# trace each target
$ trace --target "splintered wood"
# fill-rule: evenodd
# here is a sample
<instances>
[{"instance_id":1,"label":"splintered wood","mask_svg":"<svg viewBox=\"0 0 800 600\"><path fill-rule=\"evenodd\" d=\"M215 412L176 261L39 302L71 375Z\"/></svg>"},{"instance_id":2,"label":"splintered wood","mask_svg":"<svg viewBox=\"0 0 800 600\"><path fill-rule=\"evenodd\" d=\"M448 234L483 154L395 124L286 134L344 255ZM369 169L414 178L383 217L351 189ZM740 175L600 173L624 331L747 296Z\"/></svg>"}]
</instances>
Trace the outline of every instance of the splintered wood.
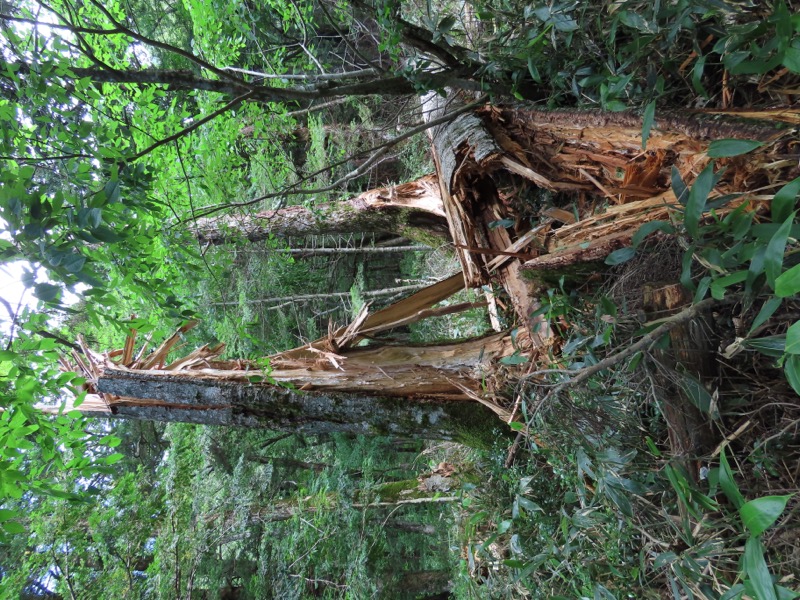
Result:
<instances>
[{"instance_id":1,"label":"splintered wood","mask_svg":"<svg viewBox=\"0 0 800 600\"><path fill-rule=\"evenodd\" d=\"M431 129L431 135L445 212L468 286L484 285L494 279L505 288L522 323L532 325L536 334L547 335L527 319L535 305L524 271L556 272L579 263L601 262L613 251L631 244L632 237L643 223L654 220L670 221L682 207L671 190L672 177L679 176L688 187L711 160L706 152L713 138L742 138L763 141L761 148L740 157L716 159L721 175L710 199L733 193L737 196L716 211L719 216L747 202L750 209L759 210L767 197L757 193L772 190L799 175L798 158L800 144L783 123L798 117L797 111L766 111L746 114L760 121L748 122L704 116L668 115L655 121L644 151L641 119L633 114L580 111L549 112L511 107L488 106L474 113L461 115L449 123ZM431 120L458 106L458 100L431 96L423 104ZM546 190L550 195L530 199L530 189Z\"/></svg>"},{"instance_id":2,"label":"splintered wood","mask_svg":"<svg viewBox=\"0 0 800 600\"><path fill-rule=\"evenodd\" d=\"M463 287L461 275L455 275L416 293L371 315L366 308L346 327L332 329L326 337L304 346L270 356L261 361L219 359L225 345L203 346L177 359L168 360L168 355L177 348L182 336L197 323L187 323L146 356L134 355L137 334L133 329L125 340L123 349L100 354L91 350L79 339L81 351L61 360L63 369L77 372L86 379L85 389L88 393L81 410L88 414L116 413L120 406L177 408L171 400L134 397L109 392L120 378L137 377L151 381L162 396L170 386L195 382L201 386L238 383L276 389L286 394L288 387L299 392L344 393L436 400L473 400L490 377L496 361L529 346L529 340L523 332L512 339L508 331L449 344L406 346L373 344L366 347L356 347L366 336L431 316L472 308L473 302L445 307L433 307ZM219 408L212 397L198 397L194 400L179 402L181 410L187 410L184 404L191 404L191 410ZM483 397L481 403L500 414L505 414L500 406Z\"/></svg>"},{"instance_id":3,"label":"splintered wood","mask_svg":"<svg viewBox=\"0 0 800 600\"><path fill-rule=\"evenodd\" d=\"M542 232L533 242L532 252L539 254L524 263L527 270L555 271L577 263L601 261L614 250L630 245L634 233L645 221L670 220L681 207L670 188L674 172L689 186L711 160L707 154L709 143L716 138L747 138L765 142L761 148L744 156L716 160L724 172L710 199L727 194L741 194L716 212L722 214L747 202L752 209L758 209L763 200L756 192L772 189L798 175L798 143L790 131L769 121L786 119L785 110L776 116L772 110L747 116L762 116L762 122L756 124L671 116L656 122L648 140L646 152L642 147L641 119L632 115L576 111L555 112L489 107L483 110L486 127L501 139L514 141L503 145L505 150L537 176L529 180L546 179L547 185L539 186L552 190L572 188L581 191L576 198L552 198L553 203L564 203L556 209L578 218L557 228L552 227ZM526 177L525 170L512 167L511 172ZM552 214L552 209L543 209L542 214Z\"/></svg>"}]
</instances>

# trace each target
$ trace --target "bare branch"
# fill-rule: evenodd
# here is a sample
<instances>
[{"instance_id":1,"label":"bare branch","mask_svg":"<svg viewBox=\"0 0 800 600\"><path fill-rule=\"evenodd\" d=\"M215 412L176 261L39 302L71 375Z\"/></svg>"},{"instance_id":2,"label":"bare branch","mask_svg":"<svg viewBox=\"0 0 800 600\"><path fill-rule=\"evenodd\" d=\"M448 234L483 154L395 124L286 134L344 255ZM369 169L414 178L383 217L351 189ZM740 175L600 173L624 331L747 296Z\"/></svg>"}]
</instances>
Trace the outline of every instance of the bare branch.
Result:
<instances>
[{"instance_id":1,"label":"bare branch","mask_svg":"<svg viewBox=\"0 0 800 600\"><path fill-rule=\"evenodd\" d=\"M378 146L372 148L367 152L375 152L360 167L331 184L324 187L312 189L296 189L299 185L320 173L330 169L364 153L364 152L357 153L330 165L323 169L307 176L298 182L278 192L266 194L250 200L200 208L194 218L203 218L229 208L245 207L267 200L275 198L283 198L290 195L311 195L320 194L337 189L342 184L363 174L378 160L382 157L393 147L405 140L428 129L450 121L462 113L467 112L484 103L488 97L484 96L476 101L438 118L422 124L403 133ZM187 221L183 220L176 223L179 225Z\"/></svg>"},{"instance_id":2,"label":"bare branch","mask_svg":"<svg viewBox=\"0 0 800 600\"><path fill-rule=\"evenodd\" d=\"M132 162L144 156L159 147L176 140L190 133L204 124L214 119L220 115L236 107L254 93L251 91L236 98L222 107L200 119L184 129L158 141L131 157L127 162Z\"/></svg>"},{"instance_id":3,"label":"bare branch","mask_svg":"<svg viewBox=\"0 0 800 600\"><path fill-rule=\"evenodd\" d=\"M364 78L374 76L380 73L374 68L363 69L355 71L336 73L306 74L269 74L240 68L230 67L225 67L225 70L240 73L246 74L266 79L279 79L314 82L319 81L328 81L335 80Z\"/></svg>"}]
</instances>

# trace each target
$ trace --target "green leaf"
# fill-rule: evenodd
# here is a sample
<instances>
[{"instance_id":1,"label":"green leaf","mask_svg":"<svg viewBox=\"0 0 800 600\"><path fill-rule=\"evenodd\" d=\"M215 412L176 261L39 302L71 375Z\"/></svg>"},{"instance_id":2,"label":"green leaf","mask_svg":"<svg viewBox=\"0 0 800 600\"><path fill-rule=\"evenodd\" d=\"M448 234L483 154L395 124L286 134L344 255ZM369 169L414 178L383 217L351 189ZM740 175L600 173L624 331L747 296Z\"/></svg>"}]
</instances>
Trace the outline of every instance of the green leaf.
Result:
<instances>
[{"instance_id":1,"label":"green leaf","mask_svg":"<svg viewBox=\"0 0 800 600\"><path fill-rule=\"evenodd\" d=\"M654 220L642 224L632 237L632 244L633 248L637 248L644 240L648 236L657 231L661 231L669 234L674 233L675 229L670 222L658 220Z\"/></svg>"},{"instance_id":2,"label":"green leaf","mask_svg":"<svg viewBox=\"0 0 800 600\"><path fill-rule=\"evenodd\" d=\"M61 289L59 286L48 283L40 283L35 285L34 291L33 293L35 297L45 302L50 302L54 300L59 296Z\"/></svg>"},{"instance_id":3,"label":"green leaf","mask_svg":"<svg viewBox=\"0 0 800 600\"><path fill-rule=\"evenodd\" d=\"M108 466L109 465L113 464L123 459L124 455L120 453L114 453L105 458L105 462Z\"/></svg>"},{"instance_id":4,"label":"green leaf","mask_svg":"<svg viewBox=\"0 0 800 600\"><path fill-rule=\"evenodd\" d=\"M739 510L743 523L753 536L758 536L772 526L784 510L788 501L793 496L792 495L772 496L767 496L750 501L743 505Z\"/></svg>"},{"instance_id":5,"label":"green leaf","mask_svg":"<svg viewBox=\"0 0 800 600\"><path fill-rule=\"evenodd\" d=\"M102 209L98 208L87 209L87 221L91 228L97 228L101 226L102 220Z\"/></svg>"},{"instance_id":6,"label":"green leaf","mask_svg":"<svg viewBox=\"0 0 800 600\"><path fill-rule=\"evenodd\" d=\"M501 358L499 362L505 365L515 365L524 364L529 362L529 357L525 356L515 353L515 354Z\"/></svg>"},{"instance_id":7,"label":"green leaf","mask_svg":"<svg viewBox=\"0 0 800 600\"><path fill-rule=\"evenodd\" d=\"M0 522L7 521L17 516L17 511L9 509L0 509Z\"/></svg>"},{"instance_id":8,"label":"green leaf","mask_svg":"<svg viewBox=\"0 0 800 600\"><path fill-rule=\"evenodd\" d=\"M113 179L108 181L104 187L104 193L109 203L114 203L118 201L120 197L120 184L118 180ZM112 157L114 156L112 153Z\"/></svg>"},{"instance_id":9,"label":"green leaf","mask_svg":"<svg viewBox=\"0 0 800 600\"><path fill-rule=\"evenodd\" d=\"M729 499L736 509L739 509L745 502L744 498L741 493L733 477L731 469L726 456L725 448L723 448L720 455L720 471L719 476L720 486L728 499Z\"/></svg>"},{"instance_id":10,"label":"green leaf","mask_svg":"<svg viewBox=\"0 0 800 600\"><path fill-rule=\"evenodd\" d=\"M544 512L544 510L536 503L529 499L522 496L518 495L517 500L520 506L529 512Z\"/></svg>"},{"instance_id":11,"label":"green leaf","mask_svg":"<svg viewBox=\"0 0 800 600\"><path fill-rule=\"evenodd\" d=\"M627 247L626 248L622 248L611 253L607 256L604 262L608 265L616 265L624 263L628 261L634 257L636 252L635 248Z\"/></svg>"},{"instance_id":12,"label":"green leaf","mask_svg":"<svg viewBox=\"0 0 800 600\"><path fill-rule=\"evenodd\" d=\"M707 151L707 155L712 158L732 157L747 153L764 145L763 142L752 140L728 139L722 139L711 142Z\"/></svg>"},{"instance_id":13,"label":"green leaf","mask_svg":"<svg viewBox=\"0 0 800 600\"><path fill-rule=\"evenodd\" d=\"M768 569L764 556L764 550L759 537L750 537L745 544L745 551L743 559L743 564L745 573L751 584L757 600L777 600L777 598L771 576Z\"/></svg>"},{"instance_id":14,"label":"green leaf","mask_svg":"<svg viewBox=\"0 0 800 600\"><path fill-rule=\"evenodd\" d=\"M517 421L514 421L509 424L509 426L512 430L520 432L520 431L524 431L526 428L525 424L521 422Z\"/></svg>"},{"instance_id":15,"label":"green leaf","mask_svg":"<svg viewBox=\"0 0 800 600\"><path fill-rule=\"evenodd\" d=\"M692 84L697 94L708 99L709 95L704 87L702 81L703 73L707 57L706 55L699 57L694 66L692 73Z\"/></svg>"},{"instance_id":16,"label":"green leaf","mask_svg":"<svg viewBox=\"0 0 800 600\"><path fill-rule=\"evenodd\" d=\"M777 297L771 297L763 304L759 312L754 320L748 333L750 335L770 318L780 306L782 302L782 299Z\"/></svg>"},{"instance_id":17,"label":"green leaf","mask_svg":"<svg viewBox=\"0 0 800 600\"><path fill-rule=\"evenodd\" d=\"M784 258L784 252L795 214L793 211L786 219L772 238L768 244L764 257L764 265L768 284L774 289L775 285L775 281L781 272Z\"/></svg>"},{"instance_id":18,"label":"green leaf","mask_svg":"<svg viewBox=\"0 0 800 600\"><path fill-rule=\"evenodd\" d=\"M688 188L680 175L680 173L674 165L671 170L671 182L673 191L679 203L685 206L688 199Z\"/></svg>"},{"instance_id":19,"label":"green leaf","mask_svg":"<svg viewBox=\"0 0 800 600\"><path fill-rule=\"evenodd\" d=\"M684 216L684 225L691 236L698 237L700 219L704 211L707 199L715 183L714 170L714 164L710 163L698 176L690 190Z\"/></svg>"},{"instance_id":20,"label":"green leaf","mask_svg":"<svg viewBox=\"0 0 800 600\"><path fill-rule=\"evenodd\" d=\"M709 414L712 401L711 396L700 381L687 373L683 373L680 384L693 404L704 414Z\"/></svg>"},{"instance_id":21,"label":"green leaf","mask_svg":"<svg viewBox=\"0 0 800 600\"><path fill-rule=\"evenodd\" d=\"M713 281L711 285L711 293L713 298L720 300L724 298L726 289L731 286L742 282L746 280L748 275L748 271L741 270L719 278Z\"/></svg>"},{"instance_id":22,"label":"green leaf","mask_svg":"<svg viewBox=\"0 0 800 600\"><path fill-rule=\"evenodd\" d=\"M436 29L441 32L446 32L452 29L456 22L456 18L451 15L448 15L441 20L438 25Z\"/></svg>"},{"instance_id":23,"label":"green leaf","mask_svg":"<svg viewBox=\"0 0 800 600\"><path fill-rule=\"evenodd\" d=\"M788 328L786 335L785 352L791 355L800 355L800 321L797 321Z\"/></svg>"},{"instance_id":24,"label":"green leaf","mask_svg":"<svg viewBox=\"0 0 800 600\"><path fill-rule=\"evenodd\" d=\"M516 222L515 219L503 219L501 220L493 221L487 224L490 229L500 228L501 227L506 229L514 226Z\"/></svg>"},{"instance_id":25,"label":"green leaf","mask_svg":"<svg viewBox=\"0 0 800 600\"><path fill-rule=\"evenodd\" d=\"M784 362L784 373L789 383L797 394L800 396L800 355L789 355Z\"/></svg>"},{"instance_id":26,"label":"green leaf","mask_svg":"<svg viewBox=\"0 0 800 600\"><path fill-rule=\"evenodd\" d=\"M652 100L646 107L643 114L642 137L642 149L646 150L647 146L647 142L649 138L652 125L654 121L656 104L655 100Z\"/></svg>"},{"instance_id":27,"label":"green leaf","mask_svg":"<svg viewBox=\"0 0 800 600\"><path fill-rule=\"evenodd\" d=\"M784 55L782 64L788 69L796 74L800 74L800 48L789 47L786 50Z\"/></svg>"},{"instance_id":28,"label":"green leaf","mask_svg":"<svg viewBox=\"0 0 800 600\"><path fill-rule=\"evenodd\" d=\"M2 523L2 526L5 531L12 534L20 534L25 533L25 529L23 525L15 521L7 521Z\"/></svg>"},{"instance_id":29,"label":"green leaf","mask_svg":"<svg viewBox=\"0 0 800 600\"><path fill-rule=\"evenodd\" d=\"M800 264L798 264L786 271L776 278L775 283L775 292L777 296L783 298L796 295L796 294L800 293Z\"/></svg>"},{"instance_id":30,"label":"green leaf","mask_svg":"<svg viewBox=\"0 0 800 600\"><path fill-rule=\"evenodd\" d=\"M747 348L755 350L763 354L777 358L782 357L785 353L785 335L779 335L775 336L769 336L758 338L743 340L742 345Z\"/></svg>"},{"instance_id":31,"label":"green leaf","mask_svg":"<svg viewBox=\"0 0 800 600\"><path fill-rule=\"evenodd\" d=\"M771 206L771 215L773 223L782 223L792 213L797 197L800 192L800 176L784 186L774 195Z\"/></svg>"},{"instance_id":32,"label":"green leaf","mask_svg":"<svg viewBox=\"0 0 800 600\"><path fill-rule=\"evenodd\" d=\"M528 69L531 76L534 82L538 83L542 82L541 76L537 67L534 62L534 57L530 56L528 59Z\"/></svg>"},{"instance_id":33,"label":"green leaf","mask_svg":"<svg viewBox=\"0 0 800 600\"><path fill-rule=\"evenodd\" d=\"M745 588L744 584L737 584L732 587L724 594L718 600L737 600L741 599L742 595L744 594Z\"/></svg>"},{"instance_id":34,"label":"green leaf","mask_svg":"<svg viewBox=\"0 0 800 600\"><path fill-rule=\"evenodd\" d=\"M86 257L76 253L69 253L63 260L62 265L67 272L72 273L77 273L81 271L86 261Z\"/></svg>"}]
</instances>

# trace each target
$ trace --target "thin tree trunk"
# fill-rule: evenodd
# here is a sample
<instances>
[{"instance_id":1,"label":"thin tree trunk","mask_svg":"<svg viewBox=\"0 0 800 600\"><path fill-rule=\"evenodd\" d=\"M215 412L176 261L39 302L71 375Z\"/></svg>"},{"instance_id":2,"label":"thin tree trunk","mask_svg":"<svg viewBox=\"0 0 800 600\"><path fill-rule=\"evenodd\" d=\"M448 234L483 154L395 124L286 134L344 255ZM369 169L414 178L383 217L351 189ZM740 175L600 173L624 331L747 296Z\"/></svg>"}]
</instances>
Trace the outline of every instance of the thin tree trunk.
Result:
<instances>
[{"instance_id":1,"label":"thin tree trunk","mask_svg":"<svg viewBox=\"0 0 800 600\"><path fill-rule=\"evenodd\" d=\"M335 292L337 293L313 294L309 294L288 296L271 298L260 298L243 300L247 304L272 304L285 302L290 303L303 302L317 300L338 299L351 298L350 292ZM374 298L406 293L423 289L429 285L425 284L414 284L405 286L360 292L360 296L367 298ZM215 306L232 305L240 305L241 301L222 301L220 302L213 302L209 304Z\"/></svg>"},{"instance_id":2,"label":"thin tree trunk","mask_svg":"<svg viewBox=\"0 0 800 600\"><path fill-rule=\"evenodd\" d=\"M418 90L414 82L404 76L387 76L330 85L323 82L319 85L288 87L272 87L268 81L257 84L248 82L233 73L227 73L227 77L216 80L201 77L188 70L142 69L113 70L94 67L73 67L67 72L53 71L53 77L57 76L61 79L88 79L96 83L113 83L143 86L156 85L166 85L171 90L202 90L219 93L228 97L240 97L251 102L281 102L286 103L335 98L346 96L364 96L368 95L389 96L416 94ZM455 69L436 73L426 73L426 80L432 90L447 87L466 89L480 89L480 83L461 78ZM26 76L32 70L31 65L19 62L0 61L0 70L10 69Z\"/></svg>"},{"instance_id":3,"label":"thin tree trunk","mask_svg":"<svg viewBox=\"0 0 800 600\"><path fill-rule=\"evenodd\" d=\"M694 319L670 330L670 349L653 351L654 356L660 363L654 377L660 388L659 407L667 425L671 452L673 456L684 461L691 476L697 481L699 469L696 457L702 456L710 450L712 435L709 416L701 411L692 397L702 395L691 390L695 386L703 386L702 382L711 380L715 374L714 350L716 346L711 335L712 329L708 324L708 311L704 311ZM692 294L679 283L658 282L644 286L644 310L662 318L665 313L673 313L692 303Z\"/></svg>"},{"instance_id":4,"label":"thin tree trunk","mask_svg":"<svg viewBox=\"0 0 800 600\"><path fill-rule=\"evenodd\" d=\"M320 256L328 256L332 255L336 256L344 254L385 254L405 252L430 252L432 248L422 245L406 245L402 246L389 246L385 247L373 246L351 247L334 247L300 248L274 249L273 252L292 255L301 258L308 258Z\"/></svg>"}]
</instances>

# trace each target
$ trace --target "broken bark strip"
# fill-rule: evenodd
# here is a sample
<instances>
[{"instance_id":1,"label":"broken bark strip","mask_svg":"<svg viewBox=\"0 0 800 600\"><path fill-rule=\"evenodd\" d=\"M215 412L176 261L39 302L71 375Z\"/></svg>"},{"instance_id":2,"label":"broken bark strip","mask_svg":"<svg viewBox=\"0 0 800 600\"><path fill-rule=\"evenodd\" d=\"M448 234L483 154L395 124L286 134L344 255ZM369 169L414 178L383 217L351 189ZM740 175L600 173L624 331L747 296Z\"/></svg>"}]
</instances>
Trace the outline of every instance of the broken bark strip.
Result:
<instances>
[{"instance_id":1,"label":"broken bark strip","mask_svg":"<svg viewBox=\"0 0 800 600\"><path fill-rule=\"evenodd\" d=\"M162 375L157 372L129 372L109 370L97 381L100 393L111 395L111 413L113 417L275 429L311 435L335 433L394 436L457 441L477 446L487 443L499 422L493 412L477 403L448 400L443 398L413 397L412 390L408 390L408 397L394 397L375 392L301 392L278 386L208 379L171 374ZM106 413L98 414L86 413L90 416L110 416ZM420 373L420 367L411 370Z\"/></svg>"},{"instance_id":2,"label":"broken bark strip","mask_svg":"<svg viewBox=\"0 0 800 600\"><path fill-rule=\"evenodd\" d=\"M464 288L463 278L460 272L432 285L428 286L406 298L367 316L365 320L359 325L359 331L366 330L373 332L385 330L394 324L410 319L453 295ZM281 353L284 358L303 358L308 356L308 351L331 348L332 340L340 340L347 336L349 342L343 346L354 345L364 338L359 335L353 336L347 335L350 325L338 329L330 335L298 348ZM336 343L336 350L341 349L341 343Z\"/></svg>"},{"instance_id":3,"label":"broken bark strip","mask_svg":"<svg viewBox=\"0 0 800 600\"><path fill-rule=\"evenodd\" d=\"M423 243L437 239L441 242L449 237L436 175L429 175L412 182L392 187L371 190L348 200L308 208L304 206L292 206L277 210L260 212L254 215L230 216L200 219L194 225L195 235L201 243L219 245L242 239L261 241L268 239L271 234L284 237L300 237L314 235L331 235L353 233L393 233Z\"/></svg>"}]
</instances>

